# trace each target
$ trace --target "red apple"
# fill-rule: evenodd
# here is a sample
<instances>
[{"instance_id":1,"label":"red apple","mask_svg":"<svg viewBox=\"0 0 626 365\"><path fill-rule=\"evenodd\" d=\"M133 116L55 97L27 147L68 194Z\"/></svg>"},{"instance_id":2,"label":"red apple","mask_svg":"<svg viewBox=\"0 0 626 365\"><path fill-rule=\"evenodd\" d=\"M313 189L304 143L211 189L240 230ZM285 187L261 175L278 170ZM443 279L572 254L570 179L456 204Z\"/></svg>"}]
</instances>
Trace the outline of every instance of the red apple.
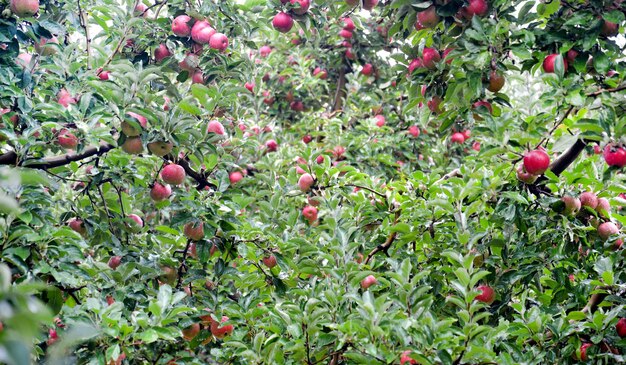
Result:
<instances>
[{"instance_id":1,"label":"red apple","mask_svg":"<svg viewBox=\"0 0 626 365\"><path fill-rule=\"evenodd\" d=\"M313 75L323 80L327 79L328 75L327 71L320 68L321 67L316 67L313 72Z\"/></svg>"},{"instance_id":2,"label":"red apple","mask_svg":"<svg viewBox=\"0 0 626 365\"><path fill-rule=\"evenodd\" d=\"M302 174L298 181L298 185L300 189L304 192L308 191L314 183L314 179L312 175L308 173L303 173L305 174Z\"/></svg>"},{"instance_id":3,"label":"red apple","mask_svg":"<svg viewBox=\"0 0 626 365\"><path fill-rule=\"evenodd\" d=\"M290 109L297 112L301 112L304 111L304 106L303 102L298 100L299 101L292 101L290 104Z\"/></svg>"},{"instance_id":4,"label":"red apple","mask_svg":"<svg viewBox=\"0 0 626 365\"><path fill-rule=\"evenodd\" d=\"M408 132L411 136L416 137L418 137L420 135L420 131L418 127L414 125L409 127Z\"/></svg>"},{"instance_id":5,"label":"red apple","mask_svg":"<svg viewBox=\"0 0 626 365\"><path fill-rule=\"evenodd\" d=\"M183 37L188 37L191 32L191 28L189 22L193 19L186 15L178 15L173 21L171 27L172 31L176 36Z\"/></svg>"},{"instance_id":6,"label":"red apple","mask_svg":"<svg viewBox=\"0 0 626 365\"><path fill-rule=\"evenodd\" d=\"M592 343L583 343L580 348L580 360L584 361L588 360L587 350L588 348L593 346Z\"/></svg>"},{"instance_id":7,"label":"red apple","mask_svg":"<svg viewBox=\"0 0 626 365\"><path fill-rule=\"evenodd\" d=\"M140 126L138 128L125 120L121 122L121 129L124 134L128 137L133 137L141 135L141 130L147 128L147 118L141 115L134 112L127 112L126 114L135 119L137 124Z\"/></svg>"},{"instance_id":8,"label":"red apple","mask_svg":"<svg viewBox=\"0 0 626 365\"><path fill-rule=\"evenodd\" d=\"M265 58L265 57L269 56L269 55L272 51L271 47L264 45L259 49L259 53L261 57Z\"/></svg>"},{"instance_id":9,"label":"red apple","mask_svg":"<svg viewBox=\"0 0 626 365\"><path fill-rule=\"evenodd\" d=\"M166 183L174 185L178 185L183 183L185 179L186 175L185 171L183 167L177 164L170 164L165 166L161 172L161 177Z\"/></svg>"},{"instance_id":10,"label":"red apple","mask_svg":"<svg viewBox=\"0 0 626 365\"><path fill-rule=\"evenodd\" d=\"M534 175L540 175L544 173L549 167L550 163L550 159L547 153L542 150L538 149L527 152L524 156L523 161L525 170L530 173Z\"/></svg>"},{"instance_id":11,"label":"red apple","mask_svg":"<svg viewBox=\"0 0 626 365\"><path fill-rule=\"evenodd\" d=\"M73 218L68 222L68 226L73 230L83 236L87 233L87 230L82 220L81 220L77 218Z\"/></svg>"},{"instance_id":12,"label":"red apple","mask_svg":"<svg viewBox=\"0 0 626 365\"><path fill-rule=\"evenodd\" d=\"M599 216L606 218L607 218L610 213L611 209L610 202L605 198L599 198L595 209Z\"/></svg>"},{"instance_id":13,"label":"red apple","mask_svg":"<svg viewBox=\"0 0 626 365\"><path fill-rule=\"evenodd\" d=\"M205 20L196 21L191 30L191 36L193 41L199 44L208 44L212 36L216 34L216 30L212 27L209 22Z\"/></svg>"},{"instance_id":14,"label":"red apple","mask_svg":"<svg viewBox=\"0 0 626 365\"><path fill-rule=\"evenodd\" d=\"M566 59L570 64L575 62L575 60L578 56L579 53L575 50L574 49L570 49L566 54Z\"/></svg>"},{"instance_id":15,"label":"red apple","mask_svg":"<svg viewBox=\"0 0 626 365\"><path fill-rule=\"evenodd\" d=\"M209 45L210 47L219 51L222 52L226 50L229 44L229 42L227 36L221 33L216 33L210 38Z\"/></svg>"},{"instance_id":16,"label":"red apple","mask_svg":"<svg viewBox=\"0 0 626 365\"><path fill-rule=\"evenodd\" d=\"M254 92L255 83L253 82L246 82L244 86L245 88L251 92Z\"/></svg>"},{"instance_id":17,"label":"red apple","mask_svg":"<svg viewBox=\"0 0 626 365\"><path fill-rule=\"evenodd\" d=\"M564 204L565 204L565 208L563 213L566 215L575 215L580 211L581 207L581 202L578 198L570 196L563 196L561 199Z\"/></svg>"},{"instance_id":18,"label":"red apple","mask_svg":"<svg viewBox=\"0 0 626 365\"><path fill-rule=\"evenodd\" d=\"M428 28L433 28L439 23L440 19L437 13L434 5L431 6L417 14L417 18L419 22L423 27Z\"/></svg>"},{"instance_id":19,"label":"red apple","mask_svg":"<svg viewBox=\"0 0 626 365\"><path fill-rule=\"evenodd\" d=\"M348 17L344 18L343 17L342 21L344 24L343 29L344 29L351 32L356 29L355 25L352 19Z\"/></svg>"},{"instance_id":20,"label":"red apple","mask_svg":"<svg viewBox=\"0 0 626 365\"><path fill-rule=\"evenodd\" d=\"M411 352L410 350L405 350L407 351L402 352L400 359L400 364L403 365L408 365L406 364L414 365L418 364L417 360L412 359L410 356Z\"/></svg>"},{"instance_id":21,"label":"red apple","mask_svg":"<svg viewBox=\"0 0 626 365\"><path fill-rule=\"evenodd\" d=\"M204 84L205 80L204 79L203 73L201 70L197 69L193 72L192 76L191 81L192 79L192 84Z\"/></svg>"},{"instance_id":22,"label":"red apple","mask_svg":"<svg viewBox=\"0 0 626 365\"><path fill-rule=\"evenodd\" d=\"M484 285L480 285L477 289L477 290L482 293L475 297L475 300L488 304L492 304L495 299L495 292L490 286Z\"/></svg>"},{"instance_id":23,"label":"red apple","mask_svg":"<svg viewBox=\"0 0 626 365\"><path fill-rule=\"evenodd\" d=\"M72 133L71 133L66 129L62 129L59 133L58 137L57 138L58 144L62 147L68 149L72 149L76 148L79 142L78 138Z\"/></svg>"},{"instance_id":24,"label":"red apple","mask_svg":"<svg viewBox=\"0 0 626 365\"><path fill-rule=\"evenodd\" d=\"M619 24L610 22L605 20L604 20L602 24L601 31L602 36L611 37L618 35L619 31Z\"/></svg>"},{"instance_id":25,"label":"red apple","mask_svg":"<svg viewBox=\"0 0 626 365\"><path fill-rule=\"evenodd\" d=\"M13 13L19 17L30 17L38 13L39 7L39 0L10 0L10 9Z\"/></svg>"},{"instance_id":26,"label":"red apple","mask_svg":"<svg viewBox=\"0 0 626 365\"><path fill-rule=\"evenodd\" d=\"M186 70L190 73L195 71L198 67L200 63L200 59L197 54L191 53L187 53L184 58L180 63L179 61L179 66L182 70Z\"/></svg>"},{"instance_id":27,"label":"red apple","mask_svg":"<svg viewBox=\"0 0 626 365\"><path fill-rule=\"evenodd\" d=\"M310 224L317 220L318 216L318 211L316 207L310 205L303 207L302 213L303 217L307 220L308 220Z\"/></svg>"},{"instance_id":28,"label":"red apple","mask_svg":"<svg viewBox=\"0 0 626 365\"><path fill-rule=\"evenodd\" d=\"M555 64L557 57L561 57L561 55L557 54L551 54L547 56L546 57L543 62L543 68L546 73L554 73L555 71ZM566 59L562 59L563 61L563 66L565 70L568 68L568 64Z\"/></svg>"},{"instance_id":29,"label":"red apple","mask_svg":"<svg viewBox=\"0 0 626 365\"><path fill-rule=\"evenodd\" d=\"M596 194L592 192L585 192L581 193L579 198L582 206L585 206L595 210L598 204L598 200Z\"/></svg>"},{"instance_id":30,"label":"red apple","mask_svg":"<svg viewBox=\"0 0 626 365\"><path fill-rule=\"evenodd\" d=\"M160 184L159 182L155 182L155 183L151 190L150 195L151 199L155 201L155 202L159 202L163 201L167 199L171 196L172 190L170 186L170 185L165 184L165 185Z\"/></svg>"},{"instance_id":31,"label":"red apple","mask_svg":"<svg viewBox=\"0 0 626 365\"><path fill-rule=\"evenodd\" d=\"M423 63L426 68L431 69L435 69L436 67L436 63L440 61L441 59L441 55L440 57L439 51L433 48L426 47L423 51L422 56Z\"/></svg>"},{"instance_id":32,"label":"red apple","mask_svg":"<svg viewBox=\"0 0 626 365\"><path fill-rule=\"evenodd\" d=\"M201 330L200 324L196 323L195 323L183 330L182 331L183 338L187 341L191 341L192 340L200 333L200 328Z\"/></svg>"},{"instance_id":33,"label":"red apple","mask_svg":"<svg viewBox=\"0 0 626 365\"><path fill-rule=\"evenodd\" d=\"M619 233L619 228L612 222L604 222L598 226L597 230L600 237L601 238L606 241L610 236L614 235Z\"/></svg>"},{"instance_id":34,"label":"red apple","mask_svg":"<svg viewBox=\"0 0 626 365\"><path fill-rule=\"evenodd\" d=\"M15 61L17 65L25 69L30 65L32 59L32 55L28 53L20 53Z\"/></svg>"},{"instance_id":35,"label":"red apple","mask_svg":"<svg viewBox=\"0 0 626 365\"><path fill-rule=\"evenodd\" d=\"M495 93L500 91L503 87L505 83L505 78L495 70L492 70L489 75L489 83L487 89L490 91Z\"/></svg>"},{"instance_id":36,"label":"red apple","mask_svg":"<svg viewBox=\"0 0 626 365\"><path fill-rule=\"evenodd\" d=\"M288 14L284 12L279 12L273 19L272 24L274 28L280 32L285 33L289 32L292 28L294 24L293 18Z\"/></svg>"},{"instance_id":37,"label":"red apple","mask_svg":"<svg viewBox=\"0 0 626 365\"><path fill-rule=\"evenodd\" d=\"M295 8L292 9L293 13L294 13L298 15L305 15L308 10L310 6L310 1L308 0L290 0L291 4L299 4L299 7Z\"/></svg>"},{"instance_id":38,"label":"red apple","mask_svg":"<svg viewBox=\"0 0 626 365\"><path fill-rule=\"evenodd\" d=\"M361 74L367 76L373 75L372 74L374 70L373 66L369 63L368 63L364 65L361 71Z\"/></svg>"},{"instance_id":39,"label":"red apple","mask_svg":"<svg viewBox=\"0 0 626 365\"><path fill-rule=\"evenodd\" d=\"M611 166L623 167L626 166L626 149L621 146L616 146L611 144L607 144L604 149L603 154L605 160L608 165Z\"/></svg>"},{"instance_id":40,"label":"red apple","mask_svg":"<svg viewBox=\"0 0 626 365\"><path fill-rule=\"evenodd\" d=\"M371 10L377 5L378 1L379 0L363 0L362 2L364 10Z\"/></svg>"},{"instance_id":41,"label":"red apple","mask_svg":"<svg viewBox=\"0 0 626 365\"><path fill-rule=\"evenodd\" d=\"M626 318L620 318L616 325L616 331L619 336L623 338L626 337Z\"/></svg>"},{"instance_id":42,"label":"red apple","mask_svg":"<svg viewBox=\"0 0 626 365\"><path fill-rule=\"evenodd\" d=\"M35 48L36 52L43 56L48 56L53 55L57 53L57 48L53 44L59 45L59 42L56 36L52 36L50 39L42 37L40 38L39 42L35 43Z\"/></svg>"},{"instance_id":43,"label":"red apple","mask_svg":"<svg viewBox=\"0 0 626 365\"><path fill-rule=\"evenodd\" d=\"M214 133L219 135L223 135L225 134L225 130L223 126L219 121L215 120L211 120L208 124L207 133Z\"/></svg>"},{"instance_id":44,"label":"red apple","mask_svg":"<svg viewBox=\"0 0 626 365\"><path fill-rule=\"evenodd\" d=\"M48 339L46 342L49 347L51 345L58 341L58 335L56 330L54 329L49 329L48 334Z\"/></svg>"},{"instance_id":45,"label":"red apple","mask_svg":"<svg viewBox=\"0 0 626 365\"><path fill-rule=\"evenodd\" d=\"M227 335L231 335L234 330L234 326L232 325L227 325L220 327L219 328L219 323L216 321L212 320L210 327L211 332L216 338L221 339L225 337ZM225 316L222 316L221 323L227 322L229 318Z\"/></svg>"},{"instance_id":46,"label":"red apple","mask_svg":"<svg viewBox=\"0 0 626 365\"><path fill-rule=\"evenodd\" d=\"M266 147L269 152L273 152L277 151L278 145L278 144L275 140L271 139L272 140L268 140L265 144Z\"/></svg>"},{"instance_id":47,"label":"red apple","mask_svg":"<svg viewBox=\"0 0 626 365\"><path fill-rule=\"evenodd\" d=\"M408 67L408 73L411 74L417 69L420 68L424 67L423 60L420 58L416 58L418 59L413 59L410 63ZM424 85L423 89L425 87ZM424 94L423 92L422 95Z\"/></svg>"},{"instance_id":48,"label":"red apple","mask_svg":"<svg viewBox=\"0 0 626 365\"><path fill-rule=\"evenodd\" d=\"M469 0L468 5L464 8L468 19L472 17L472 16L476 15L480 17L483 17L488 14L488 5L486 0Z\"/></svg>"},{"instance_id":49,"label":"red apple","mask_svg":"<svg viewBox=\"0 0 626 365\"><path fill-rule=\"evenodd\" d=\"M154 54L155 59L157 63L162 61L164 59L171 56L172 54L166 45L162 43L155 49Z\"/></svg>"},{"instance_id":50,"label":"red apple","mask_svg":"<svg viewBox=\"0 0 626 365\"><path fill-rule=\"evenodd\" d=\"M76 104L76 99L70 95L68 91L65 89L61 89L57 95L58 100L59 101L57 102L66 108L68 108L70 104Z\"/></svg>"},{"instance_id":51,"label":"red apple","mask_svg":"<svg viewBox=\"0 0 626 365\"><path fill-rule=\"evenodd\" d=\"M342 29L339 33L339 36L345 39L351 39L353 35L354 34L350 31L346 29Z\"/></svg>"},{"instance_id":52,"label":"red apple","mask_svg":"<svg viewBox=\"0 0 626 365\"><path fill-rule=\"evenodd\" d=\"M108 71L101 71L98 75L99 79L103 81L105 81L109 80L110 72Z\"/></svg>"},{"instance_id":53,"label":"red apple","mask_svg":"<svg viewBox=\"0 0 626 365\"><path fill-rule=\"evenodd\" d=\"M477 141L472 144L472 149L476 151L480 151L481 147L481 146L480 142L477 142Z\"/></svg>"},{"instance_id":54,"label":"red apple","mask_svg":"<svg viewBox=\"0 0 626 365\"><path fill-rule=\"evenodd\" d=\"M460 144L464 143L465 139L464 135L462 133L456 132L457 133L453 133L451 137L451 142Z\"/></svg>"},{"instance_id":55,"label":"red apple","mask_svg":"<svg viewBox=\"0 0 626 365\"><path fill-rule=\"evenodd\" d=\"M273 255L268 255L270 256L265 256L262 260L264 265L271 269L277 265L277 260L275 256Z\"/></svg>"},{"instance_id":56,"label":"red apple","mask_svg":"<svg viewBox=\"0 0 626 365\"><path fill-rule=\"evenodd\" d=\"M193 241L198 241L205 237L204 236L203 222L201 221L193 221L195 222L190 222L185 225L183 231L184 235L189 239Z\"/></svg>"},{"instance_id":57,"label":"red apple","mask_svg":"<svg viewBox=\"0 0 626 365\"><path fill-rule=\"evenodd\" d=\"M374 285L378 283L377 279L372 275L368 275L367 277L362 280L360 284L362 289L365 290Z\"/></svg>"},{"instance_id":58,"label":"red apple","mask_svg":"<svg viewBox=\"0 0 626 365\"><path fill-rule=\"evenodd\" d=\"M444 111L441 108L441 104L444 100L439 96L434 96L432 99L427 102L427 107L428 105L429 110L435 114L439 114Z\"/></svg>"},{"instance_id":59,"label":"red apple","mask_svg":"<svg viewBox=\"0 0 626 365\"><path fill-rule=\"evenodd\" d=\"M310 143L313 139L311 135L306 135L302 137L302 141L306 144Z\"/></svg>"},{"instance_id":60,"label":"red apple","mask_svg":"<svg viewBox=\"0 0 626 365\"><path fill-rule=\"evenodd\" d=\"M116 268L120 266L122 258L120 257L122 256L113 256L109 258L108 265L111 269L116 270Z\"/></svg>"},{"instance_id":61,"label":"red apple","mask_svg":"<svg viewBox=\"0 0 626 365\"><path fill-rule=\"evenodd\" d=\"M378 127L382 127L384 126L386 121L384 116L380 115L376 115L374 118L376 119L376 124Z\"/></svg>"}]
</instances>

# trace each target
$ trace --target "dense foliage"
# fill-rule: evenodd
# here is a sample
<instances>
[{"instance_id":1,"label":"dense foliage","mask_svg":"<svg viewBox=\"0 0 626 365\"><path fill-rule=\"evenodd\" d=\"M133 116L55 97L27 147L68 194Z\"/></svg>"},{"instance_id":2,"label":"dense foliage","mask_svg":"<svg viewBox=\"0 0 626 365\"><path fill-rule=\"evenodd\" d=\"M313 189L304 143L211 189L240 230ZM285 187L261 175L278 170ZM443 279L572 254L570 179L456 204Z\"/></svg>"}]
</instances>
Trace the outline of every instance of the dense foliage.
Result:
<instances>
[{"instance_id":1,"label":"dense foliage","mask_svg":"<svg viewBox=\"0 0 626 365\"><path fill-rule=\"evenodd\" d=\"M620 363L626 350L626 278L623 240L626 149L626 91L623 29L626 7L621 1L421 0L272 0L220 1L2 0L0 24L0 233L0 363L161 364L514 364Z\"/></svg>"}]
</instances>

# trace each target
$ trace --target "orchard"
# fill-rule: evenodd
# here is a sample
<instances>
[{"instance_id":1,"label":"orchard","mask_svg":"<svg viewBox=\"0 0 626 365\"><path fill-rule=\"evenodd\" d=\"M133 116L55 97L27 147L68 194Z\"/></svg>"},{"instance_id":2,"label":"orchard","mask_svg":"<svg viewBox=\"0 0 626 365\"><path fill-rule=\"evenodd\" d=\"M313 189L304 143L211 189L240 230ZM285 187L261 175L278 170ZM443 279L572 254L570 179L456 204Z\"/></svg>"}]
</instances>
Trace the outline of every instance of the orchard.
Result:
<instances>
[{"instance_id":1,"label":"orchard","mask_svg":"<svg viewBox=\"0 0 626 365\"><path fill-rule=\"evenodd\" d=\"M614 364L626 362L626 256L623 246L626 221L626 37L626 3L619 0L512 1L508 0L207 0L193 1L171 0L0 0L0 363L15 364L407 364Z\"/></svg>"}]
</instances>

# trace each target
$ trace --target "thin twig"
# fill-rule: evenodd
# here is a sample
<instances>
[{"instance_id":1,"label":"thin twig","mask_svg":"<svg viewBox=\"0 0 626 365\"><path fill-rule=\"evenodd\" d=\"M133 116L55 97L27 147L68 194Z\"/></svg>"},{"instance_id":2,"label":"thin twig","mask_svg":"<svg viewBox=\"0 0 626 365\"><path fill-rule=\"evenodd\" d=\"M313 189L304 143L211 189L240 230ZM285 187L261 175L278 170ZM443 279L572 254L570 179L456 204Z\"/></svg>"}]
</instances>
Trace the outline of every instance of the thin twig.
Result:
<instances>
[{"instance_id":1,"label":"thin twig","mask_svg":"<svg viewBox=\"0 0 626 365\"><path fill-rule=\"evenodd\" d=\"M84 29L86 40L87 65L87 69L91 71L91 60L90 56L91 52L91 39L89 33L89 27L87 19L87 16L83 10L81 6L80 0L77 0L78 8L79 12L80 26Z\"/></svg>"},{"instance_id":2,"label":"thin twig","mask_svg":"<svg viewBox=\"0 0 626 365\"><path fill-rule=\"evenodd\" d=\"M183 269L186 273L186 260L188 253L192 240L188 238L186 246L184 250L182 260L181 258L181 263L178 270L178 278L176 286L176 289L179 290L182 284L183 274L184 274Z\"/></svg>"}]
</instances>

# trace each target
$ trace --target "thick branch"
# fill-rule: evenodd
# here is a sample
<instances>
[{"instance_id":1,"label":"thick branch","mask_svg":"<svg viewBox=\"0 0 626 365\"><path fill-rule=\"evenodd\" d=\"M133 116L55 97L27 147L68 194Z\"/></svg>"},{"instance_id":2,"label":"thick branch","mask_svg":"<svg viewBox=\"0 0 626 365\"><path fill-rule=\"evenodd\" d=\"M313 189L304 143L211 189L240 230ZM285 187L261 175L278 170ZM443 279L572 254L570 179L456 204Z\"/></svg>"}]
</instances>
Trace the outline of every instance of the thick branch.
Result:
<instances>
[{"instance_id":1,"label":"thick branch","mask_svg":"<svg viewBox=\"0 0 626 365\"><path fill-rule=\"evenodd\" d=\"M346 90L345 92L346 76L346 66L342 63L339 73L339 77L337 83L337 87L334 100L332 111L337 111L342 109L343 105L343 99L345 98Z\"/></svg>"},{"instance_id":2,"label":"thick branch","mask_svg":"<svg viewBox=\"0 0 626 365\"><path fill-rule=\"evenodd\" d=\"M116 147L107 143L102 143L97 147L88 147L79 154L74 153L70 153L60 156L41 159L34 159L22 161L18 161L18 155L13 151L7 152L1 155L0 156L0 165L10 165L28 167L28 168L45 170L69 164L69 163L82 160L95 155L101 155Z\"/></svg>"}]
</instances>

